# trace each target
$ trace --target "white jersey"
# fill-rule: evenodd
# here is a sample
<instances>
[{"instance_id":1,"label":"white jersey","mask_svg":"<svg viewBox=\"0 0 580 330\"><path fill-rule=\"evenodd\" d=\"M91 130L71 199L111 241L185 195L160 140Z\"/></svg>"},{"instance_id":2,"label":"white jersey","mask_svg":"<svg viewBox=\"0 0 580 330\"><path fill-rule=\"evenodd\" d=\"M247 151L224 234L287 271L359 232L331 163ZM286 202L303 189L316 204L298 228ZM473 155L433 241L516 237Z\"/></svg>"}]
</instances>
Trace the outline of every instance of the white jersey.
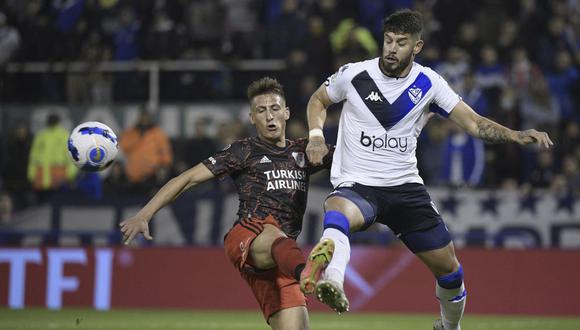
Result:
<instances>
[{"instance_id":1,"label":"white jersey","mask_svg":"<svg viewBox=\"0 0 580 330\"><path fill-rule=\"evenodd\" d=\"M331 101L337 103L344 100L331 172L331 181L334 187L346 182L355 182L370 186L393 186L409 183L424 183L418 172L416 154L417 138L428 119L429 111L436 112L446 117L461 99L449 86L447 82L433 70L414 62L409 74L403 78L393 78L385 76L379 69L379 58L348 64L343 66L324 83Z\"/></svg>"}]
</instances>

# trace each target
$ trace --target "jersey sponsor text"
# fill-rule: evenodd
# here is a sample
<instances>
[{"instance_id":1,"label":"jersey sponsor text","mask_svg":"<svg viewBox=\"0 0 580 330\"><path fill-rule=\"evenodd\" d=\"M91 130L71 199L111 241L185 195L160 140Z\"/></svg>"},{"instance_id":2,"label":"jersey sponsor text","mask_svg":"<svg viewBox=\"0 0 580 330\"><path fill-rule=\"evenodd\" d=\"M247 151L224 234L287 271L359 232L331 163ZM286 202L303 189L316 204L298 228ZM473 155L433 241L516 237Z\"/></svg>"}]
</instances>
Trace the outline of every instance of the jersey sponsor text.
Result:
<instances>
[{"instance_id":1,"label":"jersey sponsor text","mask_svg":"<svg viewBox=\"0 0 580 330\"><path fill-rule=\"evenodd\" d=\"M282 189L291 189L295 190L306 191L306 172L301 170L283 170L273 170L264 172L268 180L267 185L267 191Z\"/></svg>"},{"instance_id":2,"label":"jersey sponsor text","mask_svg":"<svg viewBox=\"0 0 580 330\"><path fill-rule=\"evenodd\" d=\"M390 137L386 134L378 137L366 135L364 131L361 131L360 143L362 146L372 148L373 152L378 149L388 149L397 150L401 152L406 152L408 149L408 137Z\"/></svg>"}]
</instances>

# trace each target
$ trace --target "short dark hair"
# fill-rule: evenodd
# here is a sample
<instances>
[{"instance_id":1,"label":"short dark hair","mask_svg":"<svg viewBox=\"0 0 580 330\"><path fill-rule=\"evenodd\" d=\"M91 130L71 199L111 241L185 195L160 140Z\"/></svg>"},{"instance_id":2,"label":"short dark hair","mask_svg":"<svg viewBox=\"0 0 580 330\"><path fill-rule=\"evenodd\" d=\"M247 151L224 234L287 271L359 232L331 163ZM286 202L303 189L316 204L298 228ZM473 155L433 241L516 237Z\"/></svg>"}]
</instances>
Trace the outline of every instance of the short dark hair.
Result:
<instances>
[{"instance_id":1,"label":"short dark hair","mask_svg":"<svg viewBox=\"0 0 580 330\"><path fill-rule=\"evenodd\" d=\"M249 86L247 90L247 96L250 103L254 97L258 95L268 94L269 93L273 93L279 95L285 99L284 91L283 87L276 79L269 77L264 77L252 82Z\"/></svg>"},{"instance_id":2,"label":"short dark hair","mask_svg":"<svg viewBox=\"0 0 580 330\"><path fill-rule=\"evenodd\" d=\"M390 15L384 20L383 25L383 33L389 32L393 32L399 34L408 33L414 35L420 35L423 27L422 20L422 15L418 12L407 9L403 9L397 11Z\"/></svg>"},{"instance_id":3,"label":"short dark hair","mask_svg":"<svg viewBox=\"0 0 580 330\"><path fill-rule=\"evenodd\" d=\"M60 117L59 115L55 113L52 113L47 116L46 125L50 127L54 126L60 122Z\"/></svg>"}]
</instances>

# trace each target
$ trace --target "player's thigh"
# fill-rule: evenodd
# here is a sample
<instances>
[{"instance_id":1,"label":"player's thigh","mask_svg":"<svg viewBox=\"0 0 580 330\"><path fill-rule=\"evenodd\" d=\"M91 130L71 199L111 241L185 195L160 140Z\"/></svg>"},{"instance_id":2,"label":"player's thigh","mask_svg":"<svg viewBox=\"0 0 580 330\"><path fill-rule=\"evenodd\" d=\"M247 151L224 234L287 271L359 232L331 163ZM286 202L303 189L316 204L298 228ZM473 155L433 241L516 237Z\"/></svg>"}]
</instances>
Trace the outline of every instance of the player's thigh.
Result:
<instances>
[{"instance_id":1,"label":"player's thigh","mask_svg":"<svg viewBox=\"0 0 580 330\"><path fill-rule=\"evenodd\" d=\"M253 265L258 268L263 269L269 269L274 268L276 264L272 257L271 252L272 243L277 239L281 237L286 237L282 230L275 226L270 224L265 224L263 230L253 241L250 247L250 252L252 259Z\"/></svg>"},{"instance_id":2,"label":"player's thigh","mask_svg":"<svg viewBox=\"0 0 580 330\"><path fill-rule=\"evenodd\" d=\"M305 306L295 306L297 307L286 308L279 311L272 315L268 320L270 325L272 329L277 330L304 330L309 329L309 320L307 310Z\"/></svg>"},{"instance_id":3,"label":"player's thigh","mask_svg":"<svg viewBox=\"0 0 580 330\"><path fill-rule=\"evenodd\" d=\"M437 249L426 251L416 253L417 257L427 266L436 277L438 277L452 273L459 269L459 262L455 254L453 242L449 242L446 246Z\"/></svg>"},{"instance_id":4,"label":"player's thigh","mask_svg":"<svg viewBox=\"0 0 580 330\"><path fill-rule=\"evenodd\" d=\"M326 212L331 211L336 211L340 212L346 216L349 222L350 231L355 231L361 228L365 225L364 217L359 207L352 201L344 197L336 196L331 196L326 199L324 206Z\"/></svg>"}]
</instances>

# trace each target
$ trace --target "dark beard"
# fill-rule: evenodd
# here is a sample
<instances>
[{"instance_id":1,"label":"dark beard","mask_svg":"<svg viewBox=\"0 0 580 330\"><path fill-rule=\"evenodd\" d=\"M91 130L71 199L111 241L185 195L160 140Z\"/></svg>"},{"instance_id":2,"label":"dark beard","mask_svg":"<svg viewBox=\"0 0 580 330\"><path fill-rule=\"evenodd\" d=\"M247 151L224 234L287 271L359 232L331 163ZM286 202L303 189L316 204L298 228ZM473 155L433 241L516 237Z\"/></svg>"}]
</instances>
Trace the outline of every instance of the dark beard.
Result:
<instances>
[{"instance_id":1,"label":"dark beard","mask_svg":"<svg viewBox=\"0 0 580 330\"><path fill-rule=\"evenodd\" d=\"M384 59L382 55L379 59L379 67L383 74L390 77L396 78L400 78L401 73L408 67L413 59L413 55L406 58L399 62L399 65L393 69L392 70L388 68L384 61Z\"/></svg>"}]
</instances>

